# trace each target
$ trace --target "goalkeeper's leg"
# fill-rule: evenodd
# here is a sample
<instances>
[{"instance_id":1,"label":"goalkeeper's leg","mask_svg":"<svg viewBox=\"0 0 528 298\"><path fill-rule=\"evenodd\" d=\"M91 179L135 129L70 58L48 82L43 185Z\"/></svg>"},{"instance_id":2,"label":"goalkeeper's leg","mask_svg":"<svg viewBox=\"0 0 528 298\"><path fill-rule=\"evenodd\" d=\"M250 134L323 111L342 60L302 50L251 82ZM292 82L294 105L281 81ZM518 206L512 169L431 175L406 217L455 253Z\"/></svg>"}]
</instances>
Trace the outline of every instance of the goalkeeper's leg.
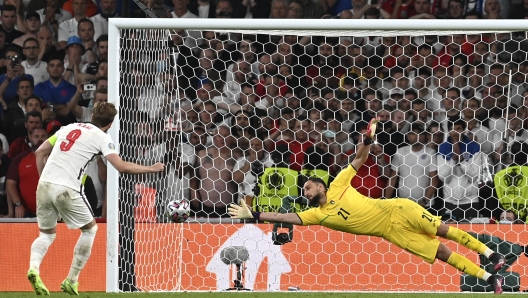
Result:
<instances>
[{"instance_id":1,"label":"goalkeeper's leg","mask_svg":"<svg viewBox=\"0 0 528 298\"><path fill-rule=\"evenodd\" d=\"M76 284L80 273L90 257L92 248L96 233L98 228L94 220L91 223L81 229L81 235L75 247L73 260L69 274L68 279L72 284Z\"/></svg>"},{"instance_id":2,"label":"goalkeeper's leg","mask_svg":"<svg viewBox=\"0 0 528 298\"><path fill-rule=\"evenodd\" d=\"M437 236L438 236L454 241L464 246L485 256L494 264L494 268L495 272L499 270L505 263L504 257L490 249L483 243L478 240L466 232L457 228L453 227L443 224L438 227Z\"/></svg>"},{"instance_id":3,"label":"goalkeeper's leg","mask_svg":"<svg viewBox=\"0 0 528 298\"><path fill-rule=\"evenodd\" d=\"M492 286L496 294L500 294L502 291L503 277L498 275L493 275L487 272L465 257L449 249L446 245L441 243L439 246L436 256L436 258L445 262L454 267L462 272L486 281Z\"/></svg>"}]
</instances>

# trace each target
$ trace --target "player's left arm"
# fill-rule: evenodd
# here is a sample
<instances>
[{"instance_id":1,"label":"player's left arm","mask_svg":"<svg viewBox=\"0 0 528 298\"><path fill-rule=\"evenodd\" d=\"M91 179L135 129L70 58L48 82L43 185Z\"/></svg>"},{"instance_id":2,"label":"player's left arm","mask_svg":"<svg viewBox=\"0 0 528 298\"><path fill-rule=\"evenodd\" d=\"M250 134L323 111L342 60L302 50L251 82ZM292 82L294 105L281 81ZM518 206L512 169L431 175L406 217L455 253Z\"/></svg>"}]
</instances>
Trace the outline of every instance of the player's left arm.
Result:
<instances>
[{"instance_id":1,"label":"player's left arm","mask_svg":"<svg viewBox=\"0 0 528 298\"><path fill-rule=\"evenodd\" d=\"M39 176L41 175L45 165L47 158L52 151L54 145L57 139L55 135L51 137L40 146L35 152L37 168L38 170Z\"/></svg>"},{"instance_id":2,"label":"player's left arm","mask_svg":"<svg viewBox=\"0 0 528 298\"><path fill-rule=\"evenodd\" d=\"M302 225L302 222L299 216L295 213L287 213L265 212L252 212L247 205L243 199L240 205L231 204L228 209L228 213L230 214L232 219L251 219L253 218L257 220L278 223L288 223L298 225Z\"/></svg>"},{"instance_id":3,"label":"player's left arm","mask_svg":"<svg viewBox=\"0 0 528 298\"><path fill-rule=\"evenodd\" d=\"M363 143L361 143L356 154L355 158L352 162L351 165L353 166L356 171L360 169L363 164L365 163L368 158L370 151L371 144Z\"/></svg>"}]
</instances>

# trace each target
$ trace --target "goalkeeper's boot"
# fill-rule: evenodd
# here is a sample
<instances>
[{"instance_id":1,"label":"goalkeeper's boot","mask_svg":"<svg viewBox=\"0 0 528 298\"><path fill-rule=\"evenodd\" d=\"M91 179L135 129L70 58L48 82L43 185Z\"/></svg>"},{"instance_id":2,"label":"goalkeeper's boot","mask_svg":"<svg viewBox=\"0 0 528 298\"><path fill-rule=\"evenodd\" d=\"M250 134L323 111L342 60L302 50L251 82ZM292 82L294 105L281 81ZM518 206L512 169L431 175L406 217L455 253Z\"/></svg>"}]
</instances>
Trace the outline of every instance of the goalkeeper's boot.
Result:
<instances>
[{"instance_id":1,"label":"goalkeeper's boot","mask_svg":"<svg viewBox=\"0 0 528 298\"><path fill-rule=\"evenodd\" d=\"M79 295L78 290L78 282L76 283L72 283L67 277L62 283L61 285L61 289L62 291L71 295Z\"/></svg>"},{"instance_id":2,"label":"goalkeeper's boot","mask_svg":"<svg viewBox=\"0 0 528 298\"><path fill-rule=\"evenodd\" d=\"M34 269L30 269L27 275L28 279L36 294L37 295L50 295L50 293L42 281L37 270Z\"/></svg>"},{"instance_id":3,"label":"goalkeeper's boot","mask_svg":"<svg viewBox=\"0 0 528 298\"><path fill-rule=\"evenodd\" d=\"M488 278L487 282L491 285L494 290L495 295L496 294L500 294L503 292L502 287L502 286L504 282L504 277L496 274Z\"/></svg>"},{"instance_id":4,"label":"goalkeeper's boot","mask_svg":"<svg viewBox=\"0 0 528 298\"><path fill-rule=\"evenodd\" d=\"M500 254L495 252L496 253L492 253L489 258L489 261L493 263L494 267L494 271L493 273L497 272L498 270L502 268L502 267L505 263L505 261L504 257Z\"/></svg>"},{"instance_id":5,"label":"goalkeeper's boot","mask_svg":"<svg viewBox=\"0 0 528 298\"><path fill-rule=\"evenodd\" d=\"M380 118L378 117L376 117L371 119L367 127L367 131L366 133L368 138L373 139L376 133L377 127L378 122L379 124Z\"/></svg>"}]
</instances>

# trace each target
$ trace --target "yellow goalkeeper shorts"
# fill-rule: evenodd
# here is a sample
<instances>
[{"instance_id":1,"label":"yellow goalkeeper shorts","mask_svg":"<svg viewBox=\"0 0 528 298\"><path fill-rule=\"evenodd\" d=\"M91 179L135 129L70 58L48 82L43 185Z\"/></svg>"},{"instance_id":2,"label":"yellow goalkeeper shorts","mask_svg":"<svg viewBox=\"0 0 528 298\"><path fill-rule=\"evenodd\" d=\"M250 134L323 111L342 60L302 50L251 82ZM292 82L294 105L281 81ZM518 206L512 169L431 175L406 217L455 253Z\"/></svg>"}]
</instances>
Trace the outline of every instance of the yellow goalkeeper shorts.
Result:
<instances>
[{"instance_id":1,"label":"yellow goalkeeper shorts","mask_svg":"<svg viewBox=\"0 0 528 298\"><path fill-rule=\"evenodd\" d=\"M441 242L436 237L437 230L441 222L440 217L435 216L413 201L408 199L397 199L398 201L391 215L391 223L387 234L384 238L394 244L414 254L428 262L433 264L435 260L438 248Z\"/></svg>"}]
</instances>

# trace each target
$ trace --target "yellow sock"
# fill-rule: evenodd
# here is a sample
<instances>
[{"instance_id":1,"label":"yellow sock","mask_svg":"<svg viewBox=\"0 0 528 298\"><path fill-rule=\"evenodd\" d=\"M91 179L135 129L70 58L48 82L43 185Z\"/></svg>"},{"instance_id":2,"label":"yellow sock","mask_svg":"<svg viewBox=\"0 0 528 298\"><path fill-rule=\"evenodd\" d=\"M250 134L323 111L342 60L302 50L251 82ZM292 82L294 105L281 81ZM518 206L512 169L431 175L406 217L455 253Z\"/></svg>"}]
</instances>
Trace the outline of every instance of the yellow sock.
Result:
<instances>
[{"instance_id":1,"label":"yellow sock","mask_svg":"<svg viewBox=\"0 0 528 298\"><path fill-rule=\"evenodd\" d=\"M462 230L453 227L449 227L446 237L448 239L456 242L470 249L486 256L489 257L489 253L492 252L487 246L466 232Z\"/></svg>"},{"instance_id":2,"label":"yellow sock","mask_svg":"<svg viewBox=\"0 0 528 298\"><path fill-rule=\"evenodd\" d=\"M484 276L487 272L479 267L475 264L465 257L455 252L453 252L450 256L447 261L448 264L456 268L460 271L469 275L474 276L480 279L484 279L485 276Z\"/></svg>"}]
</instances>

